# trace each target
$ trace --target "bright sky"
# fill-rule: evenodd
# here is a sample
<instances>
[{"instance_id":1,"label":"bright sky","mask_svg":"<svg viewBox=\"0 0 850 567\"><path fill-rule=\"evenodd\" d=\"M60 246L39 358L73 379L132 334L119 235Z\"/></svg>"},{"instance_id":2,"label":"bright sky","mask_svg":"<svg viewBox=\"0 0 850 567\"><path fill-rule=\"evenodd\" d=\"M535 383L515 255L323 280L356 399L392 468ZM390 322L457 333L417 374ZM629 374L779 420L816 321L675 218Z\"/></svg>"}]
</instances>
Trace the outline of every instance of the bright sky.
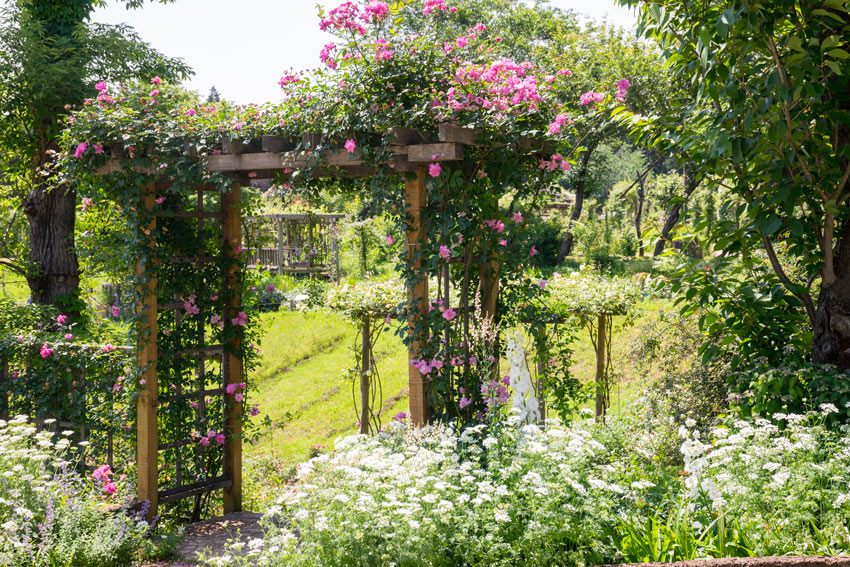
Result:
<instances>
[{"instance_id":1,"label":"bright sky","mask_svg":"<svg viewBox=\"0 0 850 567\"><path fill-rule=\"evenodd\" d=\"M318 29L316 2L312 0L180 0L170 4L149 3L142 9L128 11L118 2L110 0L107 7L96 11L94 21L115 24L124 22L133 26L142 38L164 54L184 59L196 73L186 86L206 96L213 83L224 98L240 103L275 101L280 97L277 83L283 71L292 68L299 70L314 68L319 64L318 54L322 46L331 39ZM629 10L616 6L614 0L551 0L552 5L578 12L596 20L605 18L617 25L629 28L635 24L635 18ZM326 7L338 5L338 0L323 0Z\"/></svg>"}]
</instances>

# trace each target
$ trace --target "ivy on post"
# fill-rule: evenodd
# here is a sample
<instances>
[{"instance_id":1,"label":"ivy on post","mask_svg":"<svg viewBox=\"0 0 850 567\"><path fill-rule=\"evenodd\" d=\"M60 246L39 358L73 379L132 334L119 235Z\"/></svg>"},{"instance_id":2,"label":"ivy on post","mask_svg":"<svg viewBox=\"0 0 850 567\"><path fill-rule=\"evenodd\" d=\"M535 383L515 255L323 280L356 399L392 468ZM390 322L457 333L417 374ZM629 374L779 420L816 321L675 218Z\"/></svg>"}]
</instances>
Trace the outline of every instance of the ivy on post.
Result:
<instances>
[{"instance_id":1,"label":"ivy on post","mask_svg":"<svg viewBox=\"0 0 850 567\"><path fill-rule=\"evenodd\" d=\"M370 430L371 415L370 408L370 401L371 351L371 321L369 316L364 316L363 320L361 333L362 337L361 353L360 389L361 401L360 424L360 434L368 434Z\"/></svg>"},{"instance_id":2,"label":"ivy on post","mask_svg":"<svg viewBox=\"0 0 850 567\"><path fill-rule=\"evenodd\" d=\"M225 276L227 304L225 309L226 323L234 327L232 320L236 318L242 307L240 280L241 275L238 259L238 248L241 242L241 184L239 180L234 180L229 191L223 194L221 200L221 208L224 215L223 232L223 253L230 258ZM224 489L223 498L224 514L242 510L242 403L237 401L234 396L227 396L225 413L225 428L228 434L225 449L223 466L225 475L233 483ZM228 344L224 351L223 366L223 376L225 385L242 383L243 378L243 362L241 357L236 354L242 351L241 339L235 336L228 340Z\"/></svg>"},{"instance_id":3,"label":"ivy on post","mask_svg":"<svg viewBox=\"0 0 850 567\"><path fill-rule=\"evenodd\" d=\"M158 358L157 339L157 278L149 268L149 259L142 256L138 259L136 269L137 277L143 278L145 274L149 274L148 280L140 285L138 292L140 301L137 305L137 312L139 329L138 338L137 363L141 372L139 376L139 394L137 400L137 490L138 500L149 503L147 515L148 521L152 521L158 512L158 420L157 416L158 394L157 362ZM141 192L140 212L150 219L144 231L144 239L157 228L154 210L156 194L155 185L152 180L143 184Z\"/></svg>"},{"instance_id":4,"label":"ivy on post","mask_svg":"<svg viewBox=\"0 0 850 567\"><path fill-rule=\"evenodd\" d=\"M429 301L427 277L422 277L421 242L423 238L421 219L422 210L427 204L426 177L426 166L420 165L416 168L415 175L406 179L406 202L408 220L405 247L407 263L416 279L408 282L408 320L409 332L412 338L408 351L409 375L410 420L415 425L424 425L429 419L425 380L419 369L412 363L419 358L422 351L422 336L417 336L428 316L428 305Z\"/></svg>"}]
</instances>

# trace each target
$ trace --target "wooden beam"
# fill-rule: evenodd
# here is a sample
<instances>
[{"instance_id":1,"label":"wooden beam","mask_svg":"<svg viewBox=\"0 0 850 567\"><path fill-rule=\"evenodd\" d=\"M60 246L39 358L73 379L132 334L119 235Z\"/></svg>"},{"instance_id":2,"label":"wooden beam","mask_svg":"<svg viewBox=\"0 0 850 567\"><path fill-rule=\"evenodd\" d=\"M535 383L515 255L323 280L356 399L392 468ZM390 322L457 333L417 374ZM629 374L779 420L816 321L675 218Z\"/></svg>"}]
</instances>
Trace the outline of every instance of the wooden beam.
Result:
<instances>
[{"instance_id":1,"label":"wooden beam","mask_svg":"<svg viewBox=\"0 0 850 567\"><path fill-rule=\"evenodd\" d=\"M137 446L136 450L137 470L137 496L139 501L148 501L150 505L147 516L148 522L152 521L158 512L158 421L157 417L158 387L157 362L158 358L157 339L157 282L155 276L151 276L138 292L142 299L138 307L139 325L139 342L137 350L137 363L140 370L139 381L139 394L137 400ZM154 231L156 227L156 218L153 214L156 196L155 187L151 181L142 186L141 207L149 214L151 219L145 230ZM149 272L149 264L140 258L136 265L136 275L140 277Z\"/></svg>"},{"instance_id":2,"label":"wooden beam","mask_svg":"<svg viewBox=\"0 0 850 567\"><path fill-rule=\"evenodd\" d=\"M415 176L411 176L406 182L407 229L405 242L406 258L414 273L420 276L420 280L408 288L408 333L414 340L410 343L408 351L409 367L409 384L410 418L412 425L423 426L430 418L427 401L426 383L424 376L411 363L420 357L423 343L415 337L414 332L418 322L428 318L428 278L422 271L422 262L420 257L421 239L425 236L421 224L421 214L427 202L426 183L427 168L422 165L417 168Z\"/></svg>"},{"instance_id":3,"label":"wooden beam","mask_svg":"<svg viewBox=\"0 0 850 567\"><path fill-rule=\"evenodd\" d=\"M261 140L261 147L263 152L267 152L278 153L294 149L295 143L291 137L264 135Z\"/></svg>"},{"instance_id":4,"label":"wooden beam","mask_svg":"<svg viewBox=\"0 0 850 567\"><path fill-rule=\"evenodd\" d=\"M230 395L226 397L225 429L227 434L223 465L224 475L232 481L232 485L224 489L223 498L223 510L225 514L242 510L242 418L243 404L234 400ZM230 251L241 244L241 184L234 180L230 191L222 195L221 207L225 217L223 228L223 250ZM230 320L236 317L241 305L240 278L239 265L235 256L225 275L227 304L225 308L226 324L230 324ZM232 353L241 351L241 341L237 337L229 341L230 348L225 351L223 363L224 384L239 383L243 381L243 368L242 359Z\"/></svg>"},{"instance_id":5,"label":"wooden beam","mask_svg":"<svg viewBox=\"0 0 850 567\"><path fill-rule=\"evenodd\" d=\"M444 123L439 125L438 132L438 140L441 142L448 142L459 143L469 145L476 145L476 141L482 133L482 129L464 127Z\"/></svg>"},{"instance_id":6,"label":"wooden beam","mask_svg":"<svg viewBox=\"0 0 850 567\"><path fill-rule=\"evenodd\" d=\"M437 161L455 161L463 159L463 145L455 143L436 143L432 144L413 145L408 147L408 160L412 163L425 163Z\"/></svg>"},{"instance_id":7,"label":"wooden beam","mask_svg":"<svg viewBox=\"0 0 850 567\"><path fill-rule=\"evenodd\" d=\"M391 139L389 144L403 146L429 143L433 140L430 135L418 129L400 127L388 129L388 135Z\"/></svg>"}]
</instances>

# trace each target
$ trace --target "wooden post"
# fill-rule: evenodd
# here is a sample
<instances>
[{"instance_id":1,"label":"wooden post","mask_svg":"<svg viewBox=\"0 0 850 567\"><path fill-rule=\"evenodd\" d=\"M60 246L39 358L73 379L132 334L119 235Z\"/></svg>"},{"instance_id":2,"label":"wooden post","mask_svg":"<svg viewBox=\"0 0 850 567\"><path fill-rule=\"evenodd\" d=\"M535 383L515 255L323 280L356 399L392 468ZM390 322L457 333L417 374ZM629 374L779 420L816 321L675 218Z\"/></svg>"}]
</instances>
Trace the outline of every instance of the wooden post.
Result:
<instances>
[{"instance_id":1,"label":"wooden post","mask_svg":"<svg viewBox=\"0 0 850 567\"><path fill-rule=\"evenodd\" d=\"M605 374L606 352L606 339L607 335L606 328L606 324L607 318L605 314L598 314L596 349L596 409L595 413L597 421L605 421Z\"/></svg>"},{"instance_id":2,"label":"wooden post","mask_svg":"<svg viewBox=\"0 0 850 567\"><path fill-rule=\"evenodd\" d=\"M537 370L536 395L538 402L540 419L543 423L546 418L546 411L544 381L543 378L548 361L544 361L543 357L541 353L545 352L545 346L547 339L547 332L545 324L540 326L539 335L537 339Z\"/></svg>"},{"instance_id":3,"label":"wooden post","mask_svg":"<svg viewBox=\"0 0 850 567\"><path fill-rule=\"evenodd\" d=\"M408 333L413 337L418 321L428 318L428 277L420 271L422 263L419 257L422 230L420 218L422 210L426 204L426 166L418 166L414 177L410 177L406 182L406 201L408 221L405 246L407 263L419 280L408 288ZM409 364L409 384L410 420L413 425L420 426L425 424L429 418L426 394L426 382L417 368ZM419 358L422 349L421 340L412 340L409 346L409 362Z\"/></svg>"},{"instance_id":4,"label":"wooden post","mask_svg":"<svg viewBox=\"0 0 850 567\"><path fill-rule=\"evenodd\" d=\"M361 400L360 431L361 434L368 434L370 430L370 395L371 367L370 318L366 315L362 322L361 368L360 387Z\"/></svg>"},{"instance_id":5,"label":"wooden post","mask_svg":"<svg viewBox=\"0 0 850 567\"><path fill-rule=\"evenodd\" d=\"M337 230L337 223L335 219L331 225L332 249L333 255L334 275L336 283L339 284L341 279L340 268L339 245Z\"/></svg>"},{"instance_id":6,"label":"wooden post","mask_svg":"<svg viewBox=\"0 0 850 567\"><path fill-rule=\"evenodd\" d=\"M277 230L278 270L278 275L282 275L284 271L285 262L284 261L284 251L283 228L283 220L278 217L277 224Z\"/></svg>"},{"instance_id":7,"label":"wooden post","mask_svg":"<svg viewBox=\"0 0 850 567\"><path fill-rule=\"evenodd\" d=\"M227 396L225 427L227 434L223 465L224 473L232 482L231 486L224 489L223 500L223 510L225 514L242 510L242 403L235 401L232 396ZM223 232L223 245L226 254L232 254L234 247L241 245L241 185L238 180L234 180L230 191L222 195L221 206L224 215ZM240 274L238 264L234 261L225 274L228 302L225 308L226 324L230 324L230 320L236 317L241 308L241 291L239 287ZM242 359L227 350L239 351L241 347L239 339L232 339L223 356L224 384L242 383L243 375Z\"/></svg>"},{"instance_id":8,"label":"wooden post","mask_svg":"<svg viewBox=\"0 0 850 567\"><path fill-rule=\"evenodd\" d=\"M149 501L147 520L152 521L158 513L158 422L157 418L158 388L157 362L158 358L157 339L157 281L155 275L151 275L140 290L141 302L137 310L139 317L139 343L137 349L137 363L141 373L139 377L139 393L137 401L137 496L139 501ZM155 186L152 181L142 186L142 210L151 217L145 232L156 229L156 220L153 212L156 198ZM144 276L151 264L140 259L136 266L136 276Z\"/></svg>"},{"instance_id":9,"label":"wooden post","mask_svg":"<svg viewBox=\"0 0 850 567\"><path fill-rule=\"evenodd\" d=\"M0 419L8 420L9 414L9 399L6 381L7 383L9 379L9 367L8 360L4 357L0 362Z\"/></svg>"}]
</instances>

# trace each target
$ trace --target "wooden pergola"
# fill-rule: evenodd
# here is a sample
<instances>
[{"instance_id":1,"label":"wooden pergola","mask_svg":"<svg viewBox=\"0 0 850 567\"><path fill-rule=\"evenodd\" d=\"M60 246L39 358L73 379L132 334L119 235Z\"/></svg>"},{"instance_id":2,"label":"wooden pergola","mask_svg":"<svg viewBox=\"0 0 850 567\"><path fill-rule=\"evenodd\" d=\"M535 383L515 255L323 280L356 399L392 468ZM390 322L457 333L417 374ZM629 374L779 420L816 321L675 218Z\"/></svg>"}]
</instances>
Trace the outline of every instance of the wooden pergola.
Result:
<instances>
[{"instance_id":1,"label":"wooden pergola","mask_svg":"<svg viewBox=\"0 0 850 567\"><path fill-rule=\"evenodd\" d=\"M174 400L159 397L157 363L159 356L157 341L157 312L163 309L179 309L179 304L157 305L157 280L151 277L147 286L139 291L143 301L139 308L141 337L137 357L142 383L137 403L137 434L138 500L150 502L150 517L156 514L158 504L219 489L223 490L224 513L242 510L242 475L241 404L231 403L225 417L227 441L224 445L223 474L215 478L159 490L158 477L160 452L187 442L179 439L164 444L159 441L158 406ZM263 136L260 140L232 140L223 142L221 153L204 157L206 171L222 173L232 180L230 190L221 195L220 211L213 213L203 211L204 192L219 191L217 186L196 187L198 211L181 215L197 218L199 225L206 219L220 220L222 235L221 255L233 254L230 242L242 242L241 189L255 178L267 178L301 169L308 171L313 177L367 177L376 174L375 170L365 165L360 151L349 152L343 149L319 151L321 136L308 133L300 137ZM407 174L404 197L408 215L404 248L408 265L414 272L422 269L419 251L424 234L420 220L426 201L427 164L435 162L462 162L465 146L476 145L480 131L442 123L435 138L419 130L400 128L390 130L388 166L391 171ZM220 388L179 395L194 396L224 395L228 384L240 383L243 376L243 361L219 345L207 345L182 354L198 357L201 370L205 360L216 357L221 361L223 380ZM410 362L418 358L424 345L413 334L418 322L428 316L428 278L419 278L407 291ZM430 417L426 394L426 381L416 367L409 364L410 421L416 425L426 424ZM144 187L141 206L153 213L156 191L169 187L169 180L157 176L153 170L135 171L151 177ZM110 158L96 173L103 175L123 171L125 164L121 144L115 144ZM226 308L225 320L241 309L241 300L237 294ZM224 285L234 289L239 277L238 268L234 268L225 275ZM523 139L517 142L517 150L527 152L540 145L538 141ZM204 262L205 257L174 259L187 262ZM155 220L142 231L148 234L157 226ZM140 262L136 271L142 275L146 269Z\"/></svg>"}]
</instances>

